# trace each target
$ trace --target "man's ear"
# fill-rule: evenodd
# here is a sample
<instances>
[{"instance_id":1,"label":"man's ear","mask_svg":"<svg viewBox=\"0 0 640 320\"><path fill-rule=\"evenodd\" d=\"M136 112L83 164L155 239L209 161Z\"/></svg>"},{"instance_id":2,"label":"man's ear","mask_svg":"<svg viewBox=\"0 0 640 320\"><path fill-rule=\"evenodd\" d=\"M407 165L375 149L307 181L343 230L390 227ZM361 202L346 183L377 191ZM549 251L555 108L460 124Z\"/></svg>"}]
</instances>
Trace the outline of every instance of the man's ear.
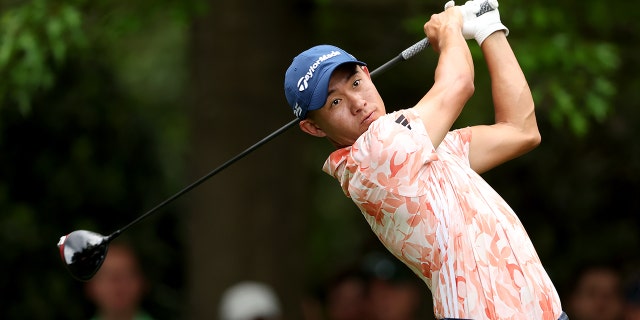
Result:
<instances>
[{"instance_id":1,"label":"man's ear","mask_svg":"<svg viewBox=\"0 0 640 320\"><path fill-rule=\"evenodd\" d=\"M368 78L371 78L370 73L367 66L361 66L363 71L370 77Z\"/></svg>"},{"instance_id":2,"label":"man's ear","mask_svg":"<svg viewBox=\"0 0 640 320\"><path fill-rule=\"evenodd\" d=\"M318 137L325 137L326 135L322 129L318 126L311 120L307 119L304 119L299 122L300 129L304 132L313 136Z\"/></svg>"}]
</instances>

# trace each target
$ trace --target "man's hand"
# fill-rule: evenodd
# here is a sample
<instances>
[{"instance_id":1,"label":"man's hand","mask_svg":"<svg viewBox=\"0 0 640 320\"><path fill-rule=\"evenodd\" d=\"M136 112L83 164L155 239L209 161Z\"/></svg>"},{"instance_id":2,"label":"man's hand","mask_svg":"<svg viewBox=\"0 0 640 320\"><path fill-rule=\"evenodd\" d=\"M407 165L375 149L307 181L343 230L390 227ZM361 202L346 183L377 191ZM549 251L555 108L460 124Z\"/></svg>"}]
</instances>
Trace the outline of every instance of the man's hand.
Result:
<instances>
[{"instance_id":1,"label":"man's hand","mask_svg":"<svg viewBox=\"0 0 640 320\"><path fill-rule=\"evenodd\" d=\"M475 39L480 46L488 36L497 31L504 31L507 36L509 32L508 28L501 23L498 7L498 0L469 0L463 6L458 6L463 17L463 24L462 33L466 40ZM453 0L445 3L445 9L456 6Z\"/></svg>"},{"instance_id":2,"label":"man's hand","mask_svg":"<svg viewBox=\"0 0 640 320\"><path fill-rule=\"evenodd\" d=\"M455 7L454 6L445 9L442 13L432 15L429 21L424 26L425 33L431 45L436 52L440 52L442 47L447 43L447 33L457 35L461 35L461 31L463 26L463 17L460 10L460 7Z\"/></svg>"}]
</instances>

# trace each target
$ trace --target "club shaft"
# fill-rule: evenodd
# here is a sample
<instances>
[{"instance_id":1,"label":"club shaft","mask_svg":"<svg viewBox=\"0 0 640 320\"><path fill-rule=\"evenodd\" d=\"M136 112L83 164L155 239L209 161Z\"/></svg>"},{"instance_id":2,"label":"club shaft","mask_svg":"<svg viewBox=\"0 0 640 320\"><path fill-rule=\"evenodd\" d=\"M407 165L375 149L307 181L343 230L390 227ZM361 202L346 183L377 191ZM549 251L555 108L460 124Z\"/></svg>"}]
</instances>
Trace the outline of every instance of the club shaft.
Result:
<instances>
[{"instance_id":1,"label":"club shaft","mask_svg":"<svg viewBox=\"0 0 640 320\"><path fill-rule=\"evenodd\" d=\"M272 133L221 165L160 203L133 221L106 237L106 241L109 242L117 237L127 229L141 221L196 187L229 166L247 155L256 149L297 124L300 120L296 118ZM426 37L405 50L400 54L371 72L371 76L374 77L401 61L405 61L424 49L429 43Z\"/></svg>"},{"instance_id":2,"label":"club shaft","mask_svg":"<svg viewBox=\"0 0 640 320\"><path fill-rule=\"evenodd\" d=\"M427 38L425 38L406 49L398 55L377 68L371 72L371 76L374 77L379 73L381 73L385 71L389 68L400 62L405 61L411 58L415 55L420 52L430 44Z\"/></svg>"},{"instance_id":3,"label":"club shaft","mask_svg":"<svg viewBox=\"0 0 640 320\"><path fill-rule=\"evenodd\" d=\"M237 155L227 161L221 165L173 195L162 202L125 226L114 232L108 236L108 242L115 238L125 230L142 220L191 190L237 161L244 157L259 147L277 136L291 127L298 123L299 119L295 119L288 123Z\"/></svg>"}]
</instances>

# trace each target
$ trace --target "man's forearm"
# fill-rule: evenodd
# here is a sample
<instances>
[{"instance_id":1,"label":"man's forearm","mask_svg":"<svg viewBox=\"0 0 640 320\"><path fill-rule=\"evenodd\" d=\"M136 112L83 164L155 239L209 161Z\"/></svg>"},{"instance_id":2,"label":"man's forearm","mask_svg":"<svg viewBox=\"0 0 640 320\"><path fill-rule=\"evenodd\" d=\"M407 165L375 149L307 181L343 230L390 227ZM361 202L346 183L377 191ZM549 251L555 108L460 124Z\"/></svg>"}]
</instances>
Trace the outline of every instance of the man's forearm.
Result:
<instances>
[{"instance_id":1,"label":"man's forearm","mask_svg":"<svg viewBox=\"0 0 640 320\"><path fill-rule=\"evenodd\" d=\"M441 42L439 61L435 73L433 86L415 107L419 112L434 146L438 146L460 114L464 106L472 95L474 91L474 75L473 64L469 49L459 29L452 29L444 34L446 40Z\"/></svg>"},{"instance_id":2,"label":"man's forearm","mask_svg":"<svg viewBox=\"0 0 640 320\"><path fill-rule=\"evenodd\" d=\"M495 119L496 123L506 123L515 126L524 131L533 130L537 130L534 109L534 103L529 86L518 62L503 32L498 31L487 38L482 45L482 49L488 68L492 82L492 90L495 112Z\"/></svg>"},{"instance_id":3,"label":"man's forearm","mask_svg":"<svg viewBox=\"0 0 640 320\"><path fill-rule=\"evenodd\" d=\"M468 46L459 29L451 27L446 30L446 34L441 45L441 51L438 65L435 71L434 79L436 82L440 81L445 83L453 81L461 77L470 77L473 81L474 73L473 61Z\"/></svg>"}]
</instances>

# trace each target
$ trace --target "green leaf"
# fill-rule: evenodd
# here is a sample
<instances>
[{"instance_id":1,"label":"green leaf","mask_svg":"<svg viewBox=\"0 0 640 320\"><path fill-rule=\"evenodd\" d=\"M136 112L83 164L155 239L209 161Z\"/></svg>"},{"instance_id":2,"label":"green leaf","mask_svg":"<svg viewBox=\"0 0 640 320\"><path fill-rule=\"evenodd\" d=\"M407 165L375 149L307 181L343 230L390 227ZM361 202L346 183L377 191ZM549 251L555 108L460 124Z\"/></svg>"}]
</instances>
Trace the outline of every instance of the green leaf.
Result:
<instances>
[{"instance_id":1,"label":"green leaf","mask_svg":"<svg viewBox=\"0 0 640 320\"><path fill-rule=\"evenodd\" d=\"M582 113L574 113L570 115L569 116L569 120L570 126L575 134L578 136L584 136L587 132L589 127L589 123Z\"/></svg>"},{"instance_id":2,"label":"green leaf","mask_svg":"<svg viewBox=\"0 0 640 320\"><path fill-rule=\"evenodd\" d=\"M606 100L600 96L592 92L587 94L586 101L586 105L589 111L591 116L597 121L601 122L605 119L608 112L609 108L608 104Z\"/></svg>"},{"instance_id":3,"label":"green leaf","mask_svg":"<svg viewBox=\"0 0 640 320\"><path fill-rule=\"evenodd\" d=\"M600 63L607 71L611 71L618 68L620 64L620 59L619 54L614 46L607 43L602 43L594 46L593 52L596 58Z\"/></svg>"},{"instance_id":4,"label":"green leaf","mask_svg":"<svg viewBox=\"0 0 640 320\"><path fill-rule=\"evenodd\" d=\"M62 38L63 32L63 26L61 21L56 18L52 18L47 22L46 27L46 31L52 54L56 62L60 63L64 58L66 47L64 43Z\"/></svg>"},{"instance_id":5,"label":"green leaf","mask_svg":"<svg viewBox=\"0 0 640 320\"><path fill-rule=\"evenodd\" d=\"M614 82L610 81L609 79L602 76L599 76L594 79L594 90L599 93L605 96L610 97L616 94L617 90L615 85Z\"/></svg>"}]
</instances>

